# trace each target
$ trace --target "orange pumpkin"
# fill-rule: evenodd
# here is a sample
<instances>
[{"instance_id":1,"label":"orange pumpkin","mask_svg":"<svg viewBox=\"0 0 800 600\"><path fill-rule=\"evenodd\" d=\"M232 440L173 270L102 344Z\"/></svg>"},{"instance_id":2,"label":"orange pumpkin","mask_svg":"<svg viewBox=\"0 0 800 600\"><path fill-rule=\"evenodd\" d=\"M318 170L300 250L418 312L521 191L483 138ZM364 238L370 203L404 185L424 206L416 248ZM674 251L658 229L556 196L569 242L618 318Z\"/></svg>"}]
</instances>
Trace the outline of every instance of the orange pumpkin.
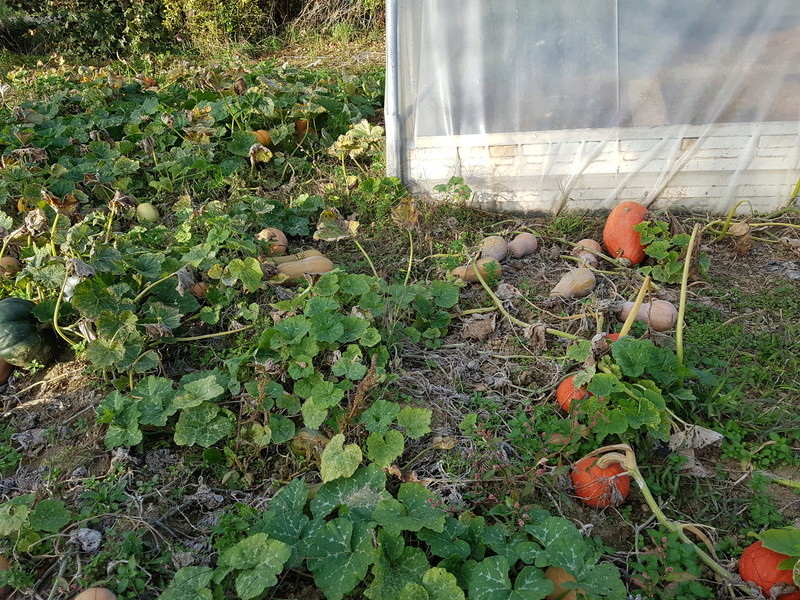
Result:
<instances>
[{"instance_id":1,"label":"orange pumpkin","mask_svg":"<svg viewBox=\"0 0 800 600\"><path fill-rule=\"evenodd\" d=\"M2 359L0 359L0 386L6 383L16 367ZM0 561L0 565L2 564Z\"/></svg>"},{"instance_id":2,"label":"orange pumpkin","mask_svg":"<svg viewBox=\"0 0 800 600\"><path fill-rule=\"evenodd\" d=\"M309 135L316 135L316 130L310 126L310 123L308 119L300 119L295 122L295 138L297 143L299 144Z\"/></svg>"},{"instance_id":3,"label":"orange pumpkin","mask_svg":"<svg viewBox=\"0 0 800 600\"><path fill-rule=\"evenodd\" d=\"M576 578L564 569L559 567L551 566L545 572L545 576L552 582L554 591L546 596L546 600L577 600L577 593L581 591L581 598L585 597L581 589L567 589L561 585L566 582L575 582Z\"/></svg>"},{"instance_id":4,"label":"orange pumpkin","mask_svg":"<svg viewBox=\"0 0 800 600\"><path fill-rule=\"evenodd\" d=\"M575 494L586 504L594 508L605 508L609 506L618 506L622 504L630 492L630 477L624 473L623 467L617 462L611 462L603 465L603 457L588 456L578 461L573 467L571 474L571 478Z\"/></svg>"},{"instance_id":5,"label":"orange pumpkin","mask_svg":"<svg viewBox=\"0 0 800 600\"><path fill-rule=\"evenodd\" d=\"M557 388L556 393L557 402L563 411L569 412L572 401L586 398L592 394L582 387L576 387L574 384L574 376L570 375L561 382Z\"/></svg>"},{"instance_id":6,"label":"orange pumpkin","mask_svg":"<svg viewBox=\"0 0 800 600\"><path fill-rule=\"evenodd\" d=\"M648 210L644 205L634 201L627 201L621 203L611 211L607 218L603 232L603 242L610 255L615 258L626 258L634 265L640 264L645 258L644 246L641 244L639 232L635 231L634 226L644 221Z\"/></svg>"},{"instance_id":7,"label":"orange pumpkin","mask_svg":"<svg viewBox=\"0 0 800 600\"><path fill-rule=\"evenodd\" d=\"M252 133L256 136L257 142L266 147L272 147L272 143L271 134L266 130L260 129L262 130L257 130Z\"/></svg>"},{"instance_id":8,"label":"orange pumpkin","mask_svg":"<svg viewBox=\"0 0 800 600\"><path fill-rule=\"evenodd\" d=\"M794 585L792 571L787 569L780 569L778 564L790 557L764 547L761 541L757 541L744 550L739 561L739 573L744 580L754 583L764 592L765 596L770 597L770 590L778 584ZM800 591L784 593L778 596L778 600L800 600Z\"/></svg>"}]
</instances>

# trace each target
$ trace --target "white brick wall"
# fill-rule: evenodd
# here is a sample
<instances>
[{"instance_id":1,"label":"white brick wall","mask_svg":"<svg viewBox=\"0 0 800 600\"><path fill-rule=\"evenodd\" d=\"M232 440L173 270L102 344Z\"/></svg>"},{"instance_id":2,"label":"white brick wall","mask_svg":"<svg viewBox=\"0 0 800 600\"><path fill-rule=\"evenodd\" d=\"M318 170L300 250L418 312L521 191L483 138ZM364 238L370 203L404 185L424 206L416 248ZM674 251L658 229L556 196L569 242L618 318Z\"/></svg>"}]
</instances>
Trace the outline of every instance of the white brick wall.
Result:
<instances>
[{"instance_id":1,"label":"white brick wall","mask_svg":"<svg viewBox=\"0 0 800 600\"><path fill-rule=\"evenodd\" d=\"M635 199L657 208L671 207L720 214L727 213L737 201L747 198L756 211L772 211L787 205L790 195L800 176L800 122L773 122L769 123L739 123L693 126L665 126L632 128L616 130L580 130L417 138L403 165L404 180L412 191L431 194L434 185L447 182L453 176L463 177L475 193L473 201L487 208L527 213L555 213L567 210L608 210L622 200Z\"/></svg>"}]
</instances>

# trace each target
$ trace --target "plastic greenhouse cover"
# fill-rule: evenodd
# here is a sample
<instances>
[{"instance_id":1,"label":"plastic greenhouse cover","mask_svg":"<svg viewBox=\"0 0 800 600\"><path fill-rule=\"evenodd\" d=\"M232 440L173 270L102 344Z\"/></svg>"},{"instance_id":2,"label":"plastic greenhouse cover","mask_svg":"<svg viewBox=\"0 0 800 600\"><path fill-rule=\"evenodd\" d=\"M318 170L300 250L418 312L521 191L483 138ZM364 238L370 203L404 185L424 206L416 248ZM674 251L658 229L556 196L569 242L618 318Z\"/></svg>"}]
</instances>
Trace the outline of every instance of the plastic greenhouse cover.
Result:
<instances>
[{"instance_id":1,"label":"plastic greenhouse cover","mask_svg":"<svg viewBox=\"0 0 800 600\"><path fill-rule=\"evenodd\" d=\"M428 192L453 177L462 177L475 193L473 198L487 208L529 212L559 212L563 210L607 210L623 200L633 199L653 207L673 206L722 214L745 198L741 210L769 211L788 205L800 177L800 0L388 0L387 134L389 174L399 175L414 192Z\"/></svg>"}]
</instances>

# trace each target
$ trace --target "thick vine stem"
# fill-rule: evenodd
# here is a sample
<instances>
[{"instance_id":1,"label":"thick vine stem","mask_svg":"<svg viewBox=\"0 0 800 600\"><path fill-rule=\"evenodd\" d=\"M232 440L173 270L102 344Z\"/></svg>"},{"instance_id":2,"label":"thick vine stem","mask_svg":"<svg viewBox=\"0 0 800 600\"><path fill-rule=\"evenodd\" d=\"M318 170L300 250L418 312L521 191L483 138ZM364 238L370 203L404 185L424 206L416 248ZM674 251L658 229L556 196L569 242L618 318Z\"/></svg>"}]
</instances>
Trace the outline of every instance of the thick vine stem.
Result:
<instances>
[{"instance_id":1,"label":"thick vine stem","mask_svg":"<svg viewBox=\"0 0 800 600\"><path fill-rule=\"evenodd\" d=\"M635 319L647 293L650 288L651 279L650 276L646 276L635 300L634 305L619 333L619 337L621 338L628 335Z\"/></svg>"},{"instance_id":2,"label":"thick vine stem","mask_svg":"<svg viewBox=\"0 0 800 600\"><path fill-rule=\"evenodd\" d=\"M59 336L71 346L76 343L68 337L62 330L58 322L62 302L64 293L69 277L69 272L65 270L65 276L56 301L53 317L53 328Z\"/></svg>"},{"instance_id":3,"label":"thick vine stem","mask_svg":"<svg viewBox=\"0 0 800 600\"><path fill-rule=\"evenodd\" d=\"M404 286L407 285L411 275L412 265L413 265L414 247L413 236L410 229L406 229L408 235L409 241L409 255L405 278L404 281Z\"/></svg>"},{"instance_id":4,"label":"thick vine stem","mask_svg":"<svg viewBox=\"0 0 800 600\"><path fill-rule=\"evenodd\" d=\"M781 477L767 471L754 471L757 473L769 479L771 483L782 485L791 489L800 490L800 481L795 480Z\"/></svg>"},{"instance_id":5,"label":"thick vine stem","mask_svg":"<svg viewBox=\"0 0 800 600\"><path fill-rule=\"evenodd\" d=\"M509 321L525 328L532 327L535 325L521 320L513 316L503 307L502 302L491 289L484 279L475 261L475 257L470 257L470 264L474 270L479 281L484 289L490 297L497 308ZM549 328L545 328L545 332L549 334L568 339L576 340L580 339L578 336L558 330Z\"/></svg>"},{"instance_id":6,"label":"thick vine stem","mask_svg":"<svg viewBox=\"0 0 800 600\"><path fill-rule=\"evenodd\" d=\"M690 240L687 249L683 267L676 330L676 355L679 367L684 365L684 350L683 337L684 325L683 325L686 308L689 275L693 253L698 240L700 228L699 224L695 224L693 228ZM682 376L679 384L683 385Z\"/></svg>"},{"instance_id":7,"label":"thick vine stem","mask_svg":"<svg viewBox=\"0 0 800 600\"><path fill-rule=\"evenodd\" d=\"M746 203L750 204L751 212L753 212L752 202L751 204L749 200L745 199L736 203L729 212L724 222L722 221L714 221L707 224L706 228L714 224L719 223L723 223L723 229L719 234L716 241L719 241L723 239L727 233L732 221L736 211L741 204Z\"/></svg>"},{"instance_id":8,"label":"thick vine stem","mask_svg":"<svg viewBox=\"0 0 800 600\"><path fill-rule=\"evenodd\" d=\"M352 240L364 256L368 263L371 269L373 274L376 278L380 278L374 265L370 257L366 251L356 238L351 238Z\"/></svg>"},{"instance_id":9,"label":"thick vine stem","mask_svg":"<svg viewBox=\"0 0 800 600\"><path fill-rule=\"evenodd\" d=\"M220 337L237 333L253 328L255 326L251 324L238 329L208 334L186 337L177 337L169 339L170 342L186 342L195 341Z\"/></svg>"},{"instance_id":10,"label":"thick vine stem","mask_svg":"<svg viewBox=\"0 0 800 600\"><path fill-rule=\"evenodd\" d=\"M160 284L168 280L175 275L173 272L168 275L163 277L152 283L148 285L135 297L133 301L137 303L143 299L151 290Z\"/></svg>"},{"instance_id":11,"label":"thick vine stem","mask_svg":"<svg viewBox=\"0 0 800 600\"><path fill-rule=\"evenodd\" d=\"M704 563L727 583L732 584L736 583L734 576L726 569L716 562L716 560L691 540L684 531L688 524L675 523L666 517L648 487L637 465L635 454L630 446L626 444L618 444L601 447L591 452L586 456L593 456L611 453L613 462L618 462L634 480L638 486L647 504L660 524L670 531L676 534L684 544L690 545L700 560Z\"/></svg>"}]
</instances>

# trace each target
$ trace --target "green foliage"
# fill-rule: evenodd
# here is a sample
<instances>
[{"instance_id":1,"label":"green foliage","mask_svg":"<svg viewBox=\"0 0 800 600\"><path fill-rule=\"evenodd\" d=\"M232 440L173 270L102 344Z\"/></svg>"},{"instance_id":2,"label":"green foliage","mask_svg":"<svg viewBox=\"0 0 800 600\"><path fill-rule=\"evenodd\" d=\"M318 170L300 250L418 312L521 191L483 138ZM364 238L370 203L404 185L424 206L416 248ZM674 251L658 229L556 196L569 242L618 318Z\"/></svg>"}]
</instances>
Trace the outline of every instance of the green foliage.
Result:
<instances>
[{"instance_id":1,"label":"green foliage","mask_svg":"<svg viewBox=\"0 0 800 600\"><path fill-rule=\"evenodd\" d=\"M758 537L766 548L787 556L785 560L781 562L779 566L781 569L794 570L794 579L796 586L800 580L800 573L798 573L796 565L800 562L800 529L793 527L788 527L779 529L771 529L761 532Z\"/></svg>"},{"instance_id":2,"label":"green foliage","mask_svg":"<svg viewBox=\"0 0 800 600\"><path fill-rule=\"evenodd\" d=\"M234 78L229 73L209 71L204 80L209 89L191 90L179 79L159 86L147 81L132 82L86 67L73 79L52 76L48 81L48 100L23 103L23 124L9 112L0 112L0 145L3 149L0 220L6 229L20 227L26 214L36 215L36 238L20 249L24 268L14 281L2 281L3 287L29 290L33 285L43 301L36 317L59 324L61 334L81 350L97 369L128 374L129 381L160 366L155 347L175 342L187 321L198 318L205 324L223 328L228 320L239 322L257 319L257 306L248 296L261 292L265 276L255 256L267 245L252 238L264 227L278 227L291 236L309 235L309 223L324 206L321 197L302 194L287 202L240 192L253 182L239 183L237 177L254 178L267 189L277 187L288 177L311 167L291 133L294 118L312 115L328 137L347 130L351 121L342 117L343 111L355 120L372 113L380 93L373 75L347 82L355 97L319 74L262 65L249 78L249 87L241 95L231 94ZM275 144L270 162L256 164L249 155L255 138L250 131L256 127L269 127ZM158 207L163 222L136 224L136 205L144 200ZM206 272L212 287L202 304L186 291ZM218 201L220 193L233 195L230 201Z\"/></svg>"},{"instance_id":3,"label":"green foliage","mask_svg":"<svg viewBox=\"0 0 800 600\"><path fill-rule=\"evenodd\" d=\"M98 421L109 425L105 435L105 443L108 448L138 445L143 439L142 426L165 427L174 415L178 414L177 422L173 418L174 440L177 445L199 445L207 448L233 432L233 414L227 409L216 404L231 387L238 390L238 384L230 381L230 374L217 370L186 375L181 381L177 389L173 390L173 382L168 379L150 376L140 381L127 396L115 391L105 398L98 407Z\"/></svg>"},{"instance_id":4,"label":"green foliage","mask_svg":"<svg viewBox=\"0 0 800 600\"><path fill-rule=\"evenodd\" d=\"M447 183L435 185L433 190L449 198L456 203L466 203L472 197L472 190L465 182L463 178L454 176L449 179Z\"/></svg>"},{"instance_id":5,"label":"green foliage","mask_svg":"<svg viewBox=\"0 0 800 600\"><path fill-rule=\"evenodd\" d=\"M71 520L72 516L63 501L54 499L44 499L38 500L34 494L22 494L0 504L0 539L5 538L9 539L16 550L36 555L46 552L52 545L52 541L45 536L49 534L55 534L62 530Z\"/></svg>"},{"instance_id":6,"label":"green foliage","mask_svg":"<svg viewBox=\"0 0 800 600\"><path fill-rule=\"evenodd\" d=\"M244 600L251 600L260 596L277 583L277 576L283 569L284 565L289 558L291 552L288 546L280 541L269 539L267 535L262 533L250 536L239 542L221 554L217 562L217 567L214 573L214 580L219 583L229 575L235 573L235 588L238 596Z\"/></svg>"},{"instance_id":7,"label":"green foliage","mask_svg":"<svg viewBox=\"0 0 800 600\"><path fill-rule=\"evenodd\" d=\"M23 456L12 443L12 437L15 432L9 424L0 424L0 474L9 474L15 471Z\"/></svg>"},{"instance_id":8,"label":"green foliage","mask_svg":"<svg viewBox=\"0 0 800 600\"><path fill-rule=\"evenodd\" d=\"M217 52L235 42L260 39L274 32L277 26L276 18L279 18L278 3L274 1L243 0L235 3L221 3L210 0L162 0L165 14L165 25L176 31L180 31L189 45L204 53Z\"/></svg>"},{"instance_id":9,"label":"green foliage","mask_svg":"<svg viewBox=\"0 0 800 600\"><path fill-rule=\"evenodd\" d=\"M386 474L375 464L359 468L351 477L341 477L323 483L309 503L309 488L298 478L277 492L266 511L257 516L250 511L243 521L236 517L235 522L253 522L246 536L234 543L227 542L215 569L190 567L178 571L162 598L182 598L191 592L198 597L209 597L211 581L219 583L236 570L237 593L246 599L268 591L282 568L295 568L305 565L327 598L340 600L364 585L364 597L385 600L439 600L464 598L516 600L543 598L553 590L542 569L559 565L575 576L577 584L594 598L620 598L625 592L619 574L613 565L598 562L603 547L582 535L570 521L541 512L523 529L488 522L467 512L456 518L448 514L434 494L418 483L402 483L394 496L386 488Z\"/></svg>"},{"instance_id":10,"label":"green foliage","mask_svg":"<svg viewBox=\"0 0 800 600\"><path fill-rule=\"evenodd\" d=\"M682 277L683 265L682 255L689 244L691 236L685 233L671 235L669 223L662 221L644 221L633 227L639 233L641 242L645 247L645 254L652 259L652 264L645 266L639 267L640 272L651 277L656 281L667 283L680 283ZM699 258L699 271L701 275L707 274L709 263L708 257L702 253Z\"/></svg>"},{"instance_id":11,"label":"green foliage","mask_svg":"<svg viewBox=\"0 0 800 600\"><path fill-rule=\"evenodd\" d=\"M58 36L51 36L51 42L55 48L66 52L90 55L112 55L117 52L124 54L156 51L166 49L170 37L163 24L164 17L161 1L124 3L113 0L43 0L30 8L31 13L52 18L59 23Z\"/></svg>"},{"instance_id":12,"label":"green foliage","mask_svg":"<svg viewBox=\"0 0 800 600\"><path fill-rule=\"evenodd\" d=\"M576 409L589 420L592 436L598 443L612 434L625 440L630 434L642 430L661 440L666 440L670 433L669 406L685 404L690 405L696 400L696 396L684 383L694 378L698 384L712 385L715 381L710 373L679 365L675 353L670 349L658 347L649 340L635 339L627 336L611 344L611 353L601 358L596 366L578 373L575 377L575 386L582 386L588 382L587 390L593 394L585 399L573 401Z\"/></svg>"}]
</instances>

